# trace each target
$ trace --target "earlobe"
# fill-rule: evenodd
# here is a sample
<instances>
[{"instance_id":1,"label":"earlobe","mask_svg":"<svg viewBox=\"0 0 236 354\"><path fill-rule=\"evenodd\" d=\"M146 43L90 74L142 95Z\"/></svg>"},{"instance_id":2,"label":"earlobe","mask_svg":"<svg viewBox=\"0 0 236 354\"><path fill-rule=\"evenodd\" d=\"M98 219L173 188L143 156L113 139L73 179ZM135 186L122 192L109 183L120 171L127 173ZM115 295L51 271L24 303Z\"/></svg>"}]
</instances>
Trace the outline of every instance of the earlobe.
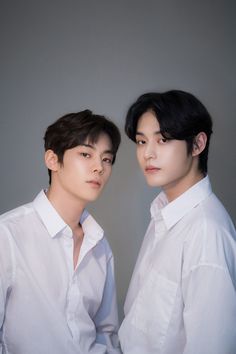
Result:
<instances>
[{"instance_id":1,"label":"earlobe","mask_svg":"<svg viewBox=\"0 0 236 354\"><path fill-rule=\"evenodd\" d=\"M45 153L45 163L48 169L50 169L52 171L57 171L58 169L58 159L57 155L52 151L54 150L47 150Z\"/></svg>"},{"instance_id":2,"label":"earlobe","mask_svg":"<svg viewBox=\"0 0 236 354\"><path fill-rule=\"evenodd\" d=\"M200 132L195 138L193 143L192 156L196 156L198 155L205 149L207 141L207 137L205 133L204 132Z\"/></svg>"}]
</instances>

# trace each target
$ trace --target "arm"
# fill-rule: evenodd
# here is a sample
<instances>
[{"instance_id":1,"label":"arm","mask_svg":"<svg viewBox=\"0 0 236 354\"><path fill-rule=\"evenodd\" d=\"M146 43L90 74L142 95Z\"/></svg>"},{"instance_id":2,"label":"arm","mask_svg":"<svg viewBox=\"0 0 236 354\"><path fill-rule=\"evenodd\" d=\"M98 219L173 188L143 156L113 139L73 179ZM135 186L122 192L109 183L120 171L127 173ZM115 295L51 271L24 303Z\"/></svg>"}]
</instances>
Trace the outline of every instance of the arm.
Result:
<instances>
[{"instance_id":1,"label":"arm","mask_svg":"<svg viewBox=\"0 0 236 354\"><path fill-rule=\"evenodd\" d=\"M2 344L2 337L4 321L6 303L8 294L10 290L12 277L12 258L10 246L8 238L8 234L7 230L4 230L0 225L0 354L1 354L3 349Z\"/></svg>"},{"instance_id":2,"label":"arm","mask_svg":"<svg viewBox=\"0 0 236 354\"><path fill-rule=\"evenodd\" d=\"M201 354L234 354L236 346L236 292L230 275L228 269L210 264L201 264L191 270L189 274L183 279L183 287L184 309L183 315L186 334L186 344L184 352L186 354L192 353Z\"/></svg>"},{"instance_id":3,"label":"arm","mask_svg":"<svg viewBox=\"0 0 236 354\"><path fill-rule=\"evenodd\" d=\"M117 331L118 331L118 317L117 310L116 289L114 275L114 264L112 254L108 261L107 266L107 273L102 302L94 320L96 326L97 332L97 337L96 342L106 345L107 349L107 353L112 354L120 354Z\"/></svg>"},{"instance_id":4,"label":"arm","mask_svg":"<svg viewBox=\"0 0 236 354\"><path fill-rule=\"evenodd\" d=\"M3 322L5 314L5 311L6 291L4 290L4 286L2 276L2 268L0 263L0 354L2 354L2 338ZM0 262L1 264L1 259Z\"/></svg>"}]
</instances>

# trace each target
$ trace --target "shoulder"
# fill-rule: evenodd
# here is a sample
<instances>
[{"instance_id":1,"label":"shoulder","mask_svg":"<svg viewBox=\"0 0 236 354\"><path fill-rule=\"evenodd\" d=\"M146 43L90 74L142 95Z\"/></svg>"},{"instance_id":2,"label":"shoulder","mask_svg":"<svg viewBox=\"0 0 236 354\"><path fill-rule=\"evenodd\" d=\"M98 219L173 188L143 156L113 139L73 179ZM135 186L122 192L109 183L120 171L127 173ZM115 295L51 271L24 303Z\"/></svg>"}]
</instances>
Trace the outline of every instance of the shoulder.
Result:
<instances>
[{"instance_id":1,"label":"shoulder","mask_svg":"<svg viewBox=\"0 0 236 354\"><path fill-rule=\"evenodd\" d=\"M11 225L15 224L19 224L25 221L32 212L33 208L32 207L32 203L28 203L11 210L1 215L0 216L0 229L4 229L9 227Z\"/></svg>"},{"instance_id":2,"label":"shoulder","mask_svg":"<svg viewBox=\"0 0 236 354\"><path fill-rule=\"evenodd\" d=\"M231 218L229 214L222 203L217 197L215 194L211 194L209 198L202 205L202 211L205 215L205 219L206 218L213 224L217 225L218 227L220 226L223 228L230 229L234 228Z\"/></svg>"},{"instance_id":3,"label":"shoulder","mask_svg":"<svg viewBox=\"0 0 236 354\"><path fill-rule=\"evenodd\" d=\"M200 264L209 264L216 265L223 268L236 268L236 232L233 224L231 218L222 204L214 194L213 194L203 202L194 210L187 226L187 231L184 246L184 256L185 260L189 266L196 266Z\"/></svg>"},{"instance_id":4,"label":"shoulder","mask_svg":"<svg viewBox=\"0 0 236 354\"><path fill-rule=\"evenodd\" d=\"M32 203L26 203L28 204L21 205L0 215L0 222L1 224L8 221L20 218L22 215L22 217L30 213L32 209Z\"/></svg>"},{"instance_id":5,"label":"shoulder","mask_svg":"<svg viewBox=\"0 0 236 354\"><path fill-rule=\"evenodd\" d=\"M212 194L202 202L196 207L192 211L186 220L189 225L190 234L197 234L198 238L206 234L211 235L218 234L216 235L227 234L231 234L235 240L235 228L231 219L227 211L223 205L217 197L213 194Z\"/></svg>"},{"instance_id":6,"label":"shoulder","mask_svg":"<svg viewBox=\"0 0 236 354\"><path fill-rule=\"evenodd\" d=\"M12 248L15 241L17 239L25 234L25 230L29 228L32 223L32 218L31 216L33 211L32 204L33 203L29 203L18 207L5 213L0 216L0 248L6 250L7 246L8 247Z\"/></svg>"}]
</instances>

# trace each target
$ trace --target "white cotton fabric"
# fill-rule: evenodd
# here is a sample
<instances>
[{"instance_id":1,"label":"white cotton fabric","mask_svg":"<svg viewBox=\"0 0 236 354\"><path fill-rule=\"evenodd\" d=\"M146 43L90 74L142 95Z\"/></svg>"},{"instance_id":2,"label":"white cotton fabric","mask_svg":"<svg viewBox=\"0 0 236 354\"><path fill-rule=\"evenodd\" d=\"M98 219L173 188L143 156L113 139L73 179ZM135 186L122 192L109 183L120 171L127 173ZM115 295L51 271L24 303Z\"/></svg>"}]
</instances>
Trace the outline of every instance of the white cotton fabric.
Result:
<instances>
[{"instance_id":1,"label":"white cotton fabric","mask_svg":"<svg viewBox=\"0 0 236 354\"><path fill-rule=\"evenodd\" d=\"M72 231L55 210L45 195L43 190L33 202L20 207L1 216L0 223L0 353L17 354L90 354L121 353L118 347L117 332L118 323L113 263L113 256L102 229L88 212L84 212L80 221L84 232L84 237L76 269L73 266L73 239Z\"/></svg>"},{"instance_id":2,"label":"white cotton fabric","mask_svg":"<svg viewBox=\"0 0 236 354\"><path fill-rule=\"evenodd\" d=\"M220 202L212 192L209 178L206 177L175 200L169 203L163 191L151 204L151 221L146 233L133 274L124 307L125 317L119 332L122 350L124 354L236 354L236 348L236 236L235 229L229 216Z\"/></svg>"}]
</instances>

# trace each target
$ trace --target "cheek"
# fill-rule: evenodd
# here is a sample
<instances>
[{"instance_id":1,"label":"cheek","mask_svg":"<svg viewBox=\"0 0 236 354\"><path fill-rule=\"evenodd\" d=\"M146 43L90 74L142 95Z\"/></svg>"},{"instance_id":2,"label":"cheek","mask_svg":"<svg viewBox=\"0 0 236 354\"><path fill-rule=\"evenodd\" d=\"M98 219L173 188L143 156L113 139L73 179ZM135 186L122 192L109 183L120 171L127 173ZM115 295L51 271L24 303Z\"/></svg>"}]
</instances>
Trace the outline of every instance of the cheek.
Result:
<instances>
[{"instance_id":1,"label":"cheek","mask_svg":"<svg viewBox=\"0 0 236 354\"><path fill-rule=\"evenodd\" d=\"M102 173L103 178L109 178L112 172L112 169L113 165L105 163L103 163L103 175Z\"/></svg>"},{"instance_id":2,"label":"cheek","mask_svg":"<svg viewBox=\"0 0 236 354\"><path fill-rule=\"evenodd\" d=\"M112 166L108 166L106 172L105 176L106 178L107 181L110 177L112 172Z\"/></svg>"},{"instance_id":3,"label":"cheek","mask_svg":"<svg viewBox=\"0 0 236 354\"><path fill-rule=\"evenodd\" d=\"M171 147L165 151L165 155L163 156L165 160L173 163L173 166L178 166L179 164L183 164L187 162L188 158L187 151L185 147L186 146L181 147L177 146L178 147Z\"/></svg>"},{"instance_id":4,"label":"cheek","mask_svg":"<svg viewBox=\"0 0 236 354\"><path fill-rule=\"evenodd\" d=\"M137 149L136 151L136 155L138 163L141 165L142 165L143 158L142 154L143 155L140 149Z\"/></svg>"},{"instance_id":5,"label":"cheek","mask_svg":"<svg viewBox=\"0 0 236 354\"><path fill-rule=\"evenodd\" d=\"M189 168L190 162L191 159L188 156L186 150L182 149L182 150L177 149L179 150L175 150L167 156L166 157L166 162L168 162L169 167L173 174L178 173L176 174L183 172L187 169Z\"/></svg>"}]
</instances>

